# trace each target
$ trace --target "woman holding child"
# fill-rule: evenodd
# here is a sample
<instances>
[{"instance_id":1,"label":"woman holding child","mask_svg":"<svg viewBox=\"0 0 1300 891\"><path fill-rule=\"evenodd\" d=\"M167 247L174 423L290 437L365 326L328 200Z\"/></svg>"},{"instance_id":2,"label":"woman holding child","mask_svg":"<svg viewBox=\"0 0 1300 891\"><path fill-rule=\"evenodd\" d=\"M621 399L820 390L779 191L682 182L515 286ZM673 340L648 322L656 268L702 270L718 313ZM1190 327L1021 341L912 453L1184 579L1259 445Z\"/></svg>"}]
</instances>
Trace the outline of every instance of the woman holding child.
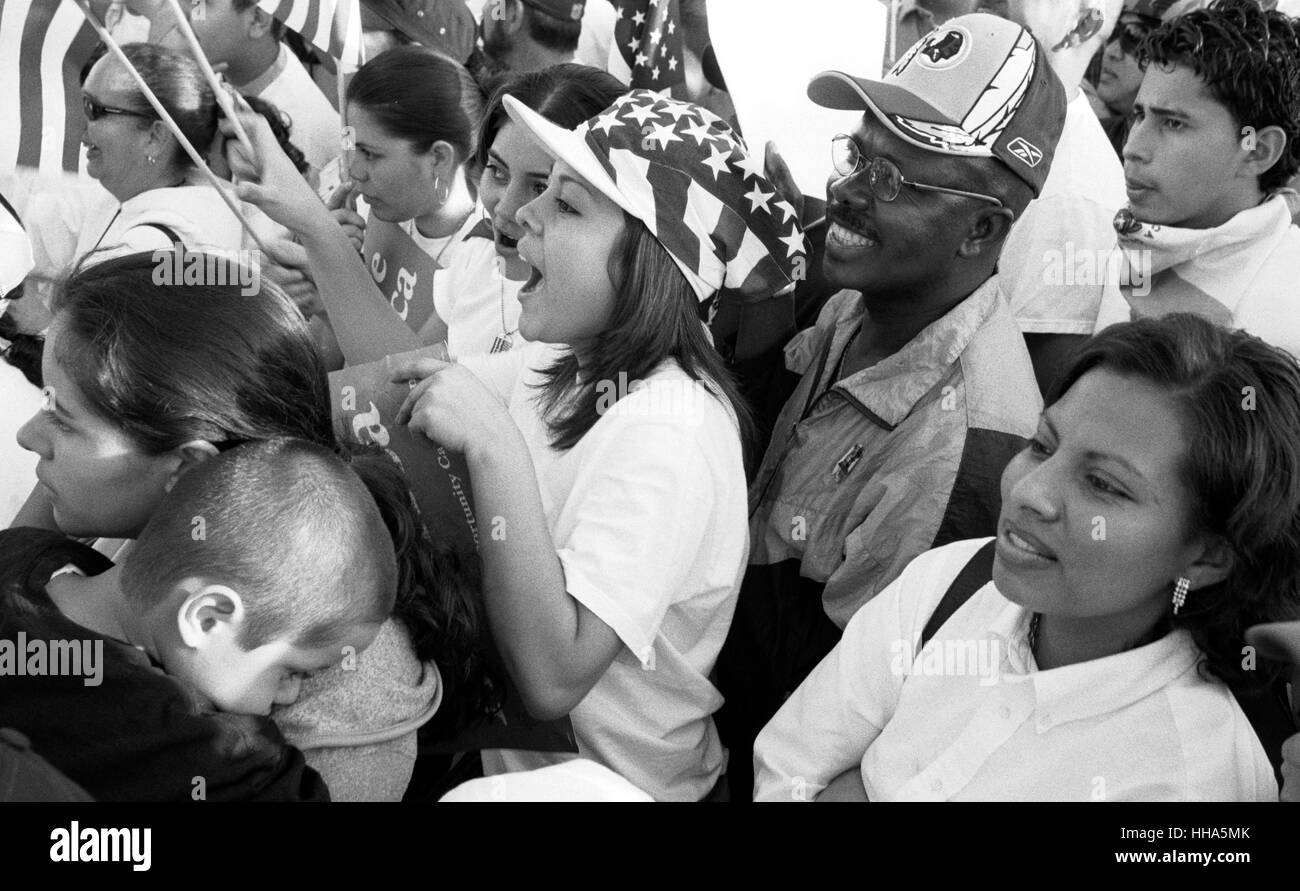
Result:
<instances>
[{"instance_id":1,"label":"woman holding child","mask_svg":"<svg viewBox=\"0 0 1300 891\"><path fill-rule=\"evenodd\" d=\"M52 528L78 537L136 538L176 481L194 467L240 443L290 436L336 451L326 378L306 324L290 299L265 280L257 295L242 295L238 285L157 285L152 252L112 259L77 272L57 295L42 366L48 401L19 431L19 444L39 455L40 490L52 508ZM335 799L400 799L415 761L416 731L443 703L462 719L491 706L481 671L472 576L448 553L422 535L400 472L382 455L359 455L349 462L372 493L397 548L400 579L397 607L363 658L308 679L286 673L274 695L276 721L289 740L305 748L309 763L325 776Z\"/></svg>"}]
</instances>

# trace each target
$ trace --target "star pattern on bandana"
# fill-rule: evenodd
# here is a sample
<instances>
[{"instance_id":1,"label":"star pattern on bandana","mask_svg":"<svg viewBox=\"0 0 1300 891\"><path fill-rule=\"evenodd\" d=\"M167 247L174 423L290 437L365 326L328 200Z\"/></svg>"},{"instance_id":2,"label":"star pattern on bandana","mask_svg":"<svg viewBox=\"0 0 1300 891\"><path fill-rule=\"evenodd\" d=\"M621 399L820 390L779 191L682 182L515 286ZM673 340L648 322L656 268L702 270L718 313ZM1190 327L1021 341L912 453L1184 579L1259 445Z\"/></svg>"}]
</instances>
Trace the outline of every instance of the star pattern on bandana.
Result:
<instances>
[{"instance_id":1,"label":"star pattern on bandana","mask_svg":"<svg viewBox=\"0 0 1300 891\"><path fill-rule=\"evenodd\" d=\"M615 42L618 52L630 71L631 87L662 90L684 81L683 56L683 41L677 25L680 14L679 0L611 0L618 14L615 30Z\"/></svg>"},{"instance_id":2,"label":"star pattern on bandana","mask_svg":"<svg viewBox=\"0 0 1300 891\"><path fill-rule=\"evenodd\" d=\"M731 245L725 261L728 282L744 282L747 292L773 286L771 293L793 281L796 263L790 259L807 251L794 208L766 177L762 165L722 119L693 104L674 100L647 88L631 91L585 125L587 143L620 183L626 177L644 178L643 193L661 215L670 207L685 215L683 232L692 233L683 240L664 227L657 230L669 251L701 275L700 258L719 249L723 238ZM633 163L626 160L626 153L641 159ZM743 229L735 229L735 220L743 221ZM730 243L740 231L744 238Z\"/></svg>"}]
</instances>

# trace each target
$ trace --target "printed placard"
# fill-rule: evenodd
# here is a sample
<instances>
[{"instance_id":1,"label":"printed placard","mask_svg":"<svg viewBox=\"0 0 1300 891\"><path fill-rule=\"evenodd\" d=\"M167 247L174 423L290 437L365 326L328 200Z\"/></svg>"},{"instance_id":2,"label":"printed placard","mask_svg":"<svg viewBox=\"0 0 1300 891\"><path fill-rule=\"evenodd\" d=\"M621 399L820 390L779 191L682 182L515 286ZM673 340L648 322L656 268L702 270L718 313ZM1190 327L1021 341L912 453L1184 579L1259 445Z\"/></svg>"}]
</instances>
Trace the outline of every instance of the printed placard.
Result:
<instances>
[{"instance_id":1,"label":"printed placard","mask_svg":"<svg viewBox=\"0 0 1300 891\"><path fill-rule=\"evenodd\" d=\"M329 373L331 400L336 432L344 441L381 446L398 461L404 472L425 524L432 535L447 541L462 552L476 551L478 536L477 524L474 516L467 464L461 454L450 451L404 425L393 422L409 391L409 386L389 381L391 363L381 360ZM448 361L445 344L440 344L390 357L392 362L414 357L433 357Z\"/></svg>"},{"instance_id":2,"label":"printed placard","mask_svg":"<svg viewBox=\"0 0 1300 891\"><path fill-rule=\"evenodd\" d=\"M433 294L433 274L439 268L430 256L397 224L378 219L372 214L367 223L363 246L363 256L372 277L394 310L414 332L419 332L434 313Z\"/></svg>"},{"instance_id":3,"label":"printed placard","mask_svg":"<svg viewBox=\"0 0 1300 891\"><path fill-rule=\"evenodd\" d=\"M370 363L346 368L328 375L336 434L344 441L381 446L400 463L429 534L465 553L477 552L478 532L467 465L462 454L451 451L404 425L395 424L395 418L411 388L407 384L389 382L390 368L406 359L430 357L450 361L444 342ZM575 753L579 750L569 718L539 722L528 714L489 637L485 650L505 682L504 708L491 720L470 728L453 739L436 739L438 721L434 720L420 736L420 751L429 754L462 752L493 748Z\"/></svg>"}]
</instances>

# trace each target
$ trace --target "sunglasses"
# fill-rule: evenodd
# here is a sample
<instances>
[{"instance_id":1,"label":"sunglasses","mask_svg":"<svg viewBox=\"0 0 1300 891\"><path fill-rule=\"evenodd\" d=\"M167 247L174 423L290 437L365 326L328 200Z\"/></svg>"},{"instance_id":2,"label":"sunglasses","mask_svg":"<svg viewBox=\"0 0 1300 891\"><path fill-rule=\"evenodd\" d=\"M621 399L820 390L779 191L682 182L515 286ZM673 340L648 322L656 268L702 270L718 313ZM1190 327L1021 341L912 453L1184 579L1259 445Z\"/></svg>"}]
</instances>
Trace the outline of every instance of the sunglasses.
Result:
<instances>
[{"instance_id":1,"label":"sunglasses","mask_svg":"<svg viewBox=\"0 0 1300 891\"><path fill-rule=\"evenodd\" d=\"M1135 55L1140 45L1158 24L1139 21L1130 20L1119 22L1107 42L1118 42L1122 52L1128 55Z\"/></svg>"},{"instance_id":2,"label":"sunglasses","mask_svg":"<svg viewBox=\"0 0 1300 891\"><path fill-rule=\"evenodd\" d=\"M866 158L856 141L850 136L841 134L832 139L832 163L835 171L840 177L849 178L865 168L867 175L867 183L873 195L880 201L891 202L895 200L904 185L920 190L931 191L978 199L1002 207L1003 203L998 199L988 195L926 184L907 180L897 166L887 159L879 157Z\"/></svg>"},{"instance_id":3,"label":"sunglasses","mask_svg":"<svg viewBox=\"0 0 1300 891\"><path fill-rule=\"evenodd\" d=\"M87 121L96 121L107 115L119 115L136 117L153 120L155 115L138 111L103 105L88 95L83 93L83 110Z\"/></svg>"}]
</instances>

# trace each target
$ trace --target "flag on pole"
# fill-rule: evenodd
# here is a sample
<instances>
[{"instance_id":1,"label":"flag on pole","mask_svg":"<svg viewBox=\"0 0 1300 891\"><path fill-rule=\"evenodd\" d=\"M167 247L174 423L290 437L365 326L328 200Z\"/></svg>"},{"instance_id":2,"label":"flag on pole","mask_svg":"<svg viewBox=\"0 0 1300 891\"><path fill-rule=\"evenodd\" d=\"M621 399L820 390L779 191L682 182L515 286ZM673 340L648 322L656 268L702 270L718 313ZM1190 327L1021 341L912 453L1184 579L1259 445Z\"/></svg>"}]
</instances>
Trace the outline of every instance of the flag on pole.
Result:
<instances>
[{"instance_id":1,"label":"flag on pole","mask_svg":"<svg viewBox=\"0 0 1300 891\"><path fill-rule=\"evenodd\" d=\"M685 81L683 45L678 0L611 0L619 15L610 52L609 71L634 88L663 90Z\"/></svg>"},{"instance_id":2,"label":"flag on pole","mask_svg":"<svg viewBox=\"0 0 1300 891\"><path fill-rule=\"evenodd\" d=\"M17 110L17 121L12 116L0 129L0 173L7 173L19 167L36 168L42 173L77 172L80 162L80 140L85 128L80 92L80 73L99 40L76 5L55 0L0 0L0 107L10 116Z\"/></svg>"},{"instance_id":3,"label":"flag on pole","mask_svg":"<svg viewBox=\"0 0 1300 891\"><path fill-rule=\"evenodd\" d=\"M310 43L337 60L345 72L355 71L361 64L362 33L359 0L258 0L259 7L299 34Z\"/></svg>"}]
</instances>

